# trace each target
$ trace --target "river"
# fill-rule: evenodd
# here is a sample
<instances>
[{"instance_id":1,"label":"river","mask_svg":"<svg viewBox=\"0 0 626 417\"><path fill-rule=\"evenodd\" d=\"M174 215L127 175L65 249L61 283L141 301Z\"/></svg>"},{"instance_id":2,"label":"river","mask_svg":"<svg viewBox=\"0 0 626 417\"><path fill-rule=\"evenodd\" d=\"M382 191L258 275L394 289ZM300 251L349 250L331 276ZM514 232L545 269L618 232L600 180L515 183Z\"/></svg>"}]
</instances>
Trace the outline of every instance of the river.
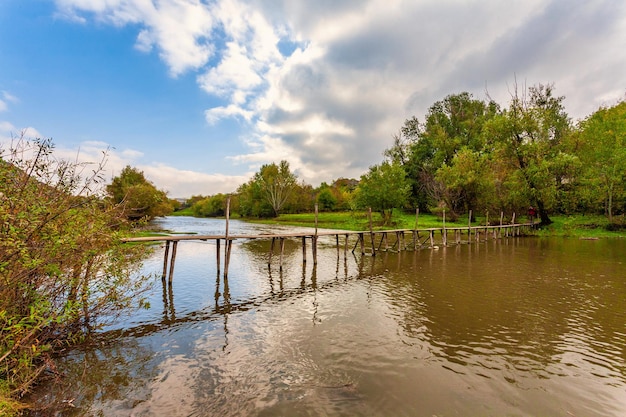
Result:
<instances>
[{"instance_id":1,"label":"river","mask_svg":"<svg viewBox=\"0 0 626 417\"><path fill-rule=\"evenodd\" d=\"M234 243L227 282L217 270L215 242L180 242L171 289L161 284L163 250L162 246L144 263L143 274L155 274L149 309L138 311L111 326L98 346L72 350L58 360L58 371L64 378L42 385L34 395L38 404L60 404L65 407L54 412L59 416L565 416L626 416L626 240L594 240L512 237L477 243L397 253L381 252L374 257L335 250L334 239L321 240L316 267L310 255L303 266L300 241L287 241L283 268L267 265L268 240ZM223 233L224 221L169 216L156 222L166 230L204 234ZM231 221L230 233L274 232L293 229Z\"/></svg>"}]
</instances>

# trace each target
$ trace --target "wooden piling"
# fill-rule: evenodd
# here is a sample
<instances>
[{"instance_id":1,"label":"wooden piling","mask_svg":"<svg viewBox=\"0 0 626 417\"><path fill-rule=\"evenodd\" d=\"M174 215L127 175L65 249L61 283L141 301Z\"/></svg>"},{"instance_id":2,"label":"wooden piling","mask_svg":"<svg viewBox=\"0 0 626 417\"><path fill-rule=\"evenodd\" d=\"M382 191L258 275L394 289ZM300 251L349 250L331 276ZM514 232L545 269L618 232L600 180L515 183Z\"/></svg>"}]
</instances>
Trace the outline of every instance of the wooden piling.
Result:
<instances>
[{"instance_id":1,"label":"wooden piling","mask_svg":"<svg viewBox=\"0 0 626 417\"><path fill-rule=\"evenodd\" d=\"M229 239L229 225L230 203L230 195L226 202L226 209L225 216L226 214L225 235L225 250L224 273L224 278L226 279L228 275L230 257L232 246L232 240Z\"/></svg>"},{"instance_id":2,"label":"wooden piling","mask_svg":"<svg viewBox=\"0 0 626 417\"><path fill-rule=\"evenodd\" d=\"M221 243L221 239L216 239L216 260L217 270L218 274L220 272L221 264L221 258L220 254L221 250L220 251Z\"/></svg>"},{"instance_id":3,"label":"wooden piling","mask_svg":"<svg viewBox=\"0 0 626 417\"><path fill-rule=\"evenodd\" d=\"M372 217L372 211L370 206L368 209L369 226L371 242L372 250L372 256L376 256L375 242L373 230Z\"/></svg>"},{"instance_id":4,"label":"wooden piling","mask_svg":"<svg viewBox=\"0 0 626 417\"><path fill-rule=\"evenodd\" d=\"M165 280L167 272L168 261L170 245L170 241L166 241L165 244L165 249L163 267L162 280Z\"/></svg>"},{"instance_id":5,"label":"wooden piling","mask_svg":"<svg viewBox=\"0 0 626 417\"><path fill-rule=\"evenodd\" d=\"M313 257L314 265L317 265L317 251L318 229L318 204L316 203L314 207L315 207L315 234L313 238L312 239L312 255Z\"/></svg>"},{"instance_id":6,"label":"wooden piling","mask_svg":"<svg viewBox=\"0 0 626 417\"><path fill-rule=\"evenodd\" d=\"M282 271L283 263L283 259L285 243L285 239L284 238L280 238L280 254L279 263L279 267Z\"/></svg>"},{"instance_id":7,"label":"wooden piling","mask_svg":"<svg viewBox=\"0 0 626 417\"><path fill-rule=\"evenodd\" d=\"M442 242L443 246L447 246L447 235L445 225L446 217L445 208L443 211L443 219L442 238Z\"/></svg>"},{"instance_id":8,"label":"wooden piling","mask_svg":"<svg viewBox=\"0 0 626 417\"><path fill-rule=\"evenodd\" d=\"M272 237L268 258L268 267L270 267L275 244L275 237Z\"/></svg>"},{"instance_id":9,"label":"wooden piling","mask_svg":"<svg viewBox=\"0 0 626 417\"><path fill-rule=\"evenodd\" d=\"M173 241L172 249L172 253L170 263L168 281L170 284L172 283L174 268L176 257L177 247L178 241Z\"/></svg>"}]
</instances>

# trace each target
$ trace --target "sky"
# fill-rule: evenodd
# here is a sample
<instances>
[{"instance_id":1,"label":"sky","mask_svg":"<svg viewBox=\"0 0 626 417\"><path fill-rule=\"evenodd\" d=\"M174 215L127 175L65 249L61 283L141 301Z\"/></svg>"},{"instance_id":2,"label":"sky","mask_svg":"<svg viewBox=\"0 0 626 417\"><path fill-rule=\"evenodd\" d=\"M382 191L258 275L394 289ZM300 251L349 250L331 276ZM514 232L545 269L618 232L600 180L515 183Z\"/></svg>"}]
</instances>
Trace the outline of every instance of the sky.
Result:
<instances>
[{"instance_id":1,"label":"sky","mask_svg":"<svg viewBox=\"0 0 626 417\"><path fill-rule=\"evenodd\" d=\"M128 164L144 172L146 177L173 198L233 192L265 164L287 160L299 179L314 186L342 177L359 178L372 165L379 164L405 120L414 116L423 121L431 105L449 95L467 91L480 100L490 97L506 108L515 86L553 84L573 122L584 118L602 106L609 106L626 97L626 2L615 0L49 0L0 0L0 142L5 145L18 136L52 138L58 157L98 162L106 151L106 175L113 179Z\"/></svg>"}]
</instances>

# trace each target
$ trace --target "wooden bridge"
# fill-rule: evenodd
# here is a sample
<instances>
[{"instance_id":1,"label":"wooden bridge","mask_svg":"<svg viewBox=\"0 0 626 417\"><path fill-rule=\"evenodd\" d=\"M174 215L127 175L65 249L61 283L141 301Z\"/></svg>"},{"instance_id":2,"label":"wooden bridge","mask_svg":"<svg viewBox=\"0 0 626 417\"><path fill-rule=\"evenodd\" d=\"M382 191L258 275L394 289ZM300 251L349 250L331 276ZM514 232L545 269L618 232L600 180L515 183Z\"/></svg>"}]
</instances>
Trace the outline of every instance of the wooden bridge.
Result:
<instances>
[{"instance_id":1,"label":"wooden bridge","mask_svg":"<svg viewBox=\"0 0 626 417\"><path fill-rule=\"evenodd\" d=\"M317 246L319 237L334 237L337 250L347 253L350 239L354 242L352 253L359 249L361 254L375 256L378 251L394 251L417 250L423 248L437 248L441 245L446 246L456 244L478 242L490 239L498 239L521 235L534 227L536 223L522 223L502 224L502 217L499 225L486 225L458 227L445 227L445 219L443 227L416 229L372 230L370 222L370 231L325 230L311 229L311 231L280 234L240 234L228 235L228 216L226 220L226 232L222 235L172 235L147 237L125 238L123 242L165 242L165 247L162 279L168 277L171 284L173 275L178 243L182 241L215 241L217 248L217 266L219 274L221 261L220 242L225 241L224 270L224 277L228 277L228 269L233 241L262 239L271 240L268 256L268 266L271 265L277 242L279 246L279 265L282 270L285 239L301 240L303 264L307 262L307 239L311 241L313 263L317 264ZM343 242L339 243L342 236Z\"/></svg>"}]
</instances>

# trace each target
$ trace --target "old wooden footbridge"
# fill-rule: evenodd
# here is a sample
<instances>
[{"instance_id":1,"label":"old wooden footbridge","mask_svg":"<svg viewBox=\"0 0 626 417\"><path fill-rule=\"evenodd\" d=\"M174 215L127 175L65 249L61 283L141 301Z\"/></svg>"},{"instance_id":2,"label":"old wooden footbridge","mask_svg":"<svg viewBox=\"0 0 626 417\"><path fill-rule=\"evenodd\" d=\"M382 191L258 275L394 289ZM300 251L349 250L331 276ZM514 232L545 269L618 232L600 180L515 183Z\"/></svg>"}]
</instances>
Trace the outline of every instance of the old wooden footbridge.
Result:
<instances>
[{"instance_id":1,"label":"old wooden footbridge","mask_svg":"<svg viewBox=\"0 0 626 417\"><path fill-rule=\"evenodd\" d=\"M218 272L221 266L221 242L224 241L224 277L228 277L228 269L233 241L264 239L271 241L268 256L268 266L271 266L277 243L279 247L279 265L282 269L285 244L286 239L301 240L303 264L307 262L307 240L311 241L311 251L313 262L317 264L317 255L318 239L322 237L334 237L336 248L347 253L351 239L353 241L352 254L358 250L363 255L375 256L378 251L397 251L416 250L424 248L439 248L439 245L445 246L519 236L529 231L536 225L532 222L526 223L515 223L515 214L511 223L507 224L503 223L503 215L501 214L499 224L491 225L487 221L485 225L457 227L445 227L445 214L442 227L426 228L417 228L417 217L420 213L416 211L416 227L411 229L373 230L370 211L370 229L365 231L331 230L318 230L317 226L309 231L292 233L270 234L229 234L229 220L227 214L225 233L218 235L173 235L127 238L123 239L124 242L164 242L165 246L162 278L170 277L168 282L172 281L178 243L182 241L215 241Z\"/></svg>"}]
</instances>

